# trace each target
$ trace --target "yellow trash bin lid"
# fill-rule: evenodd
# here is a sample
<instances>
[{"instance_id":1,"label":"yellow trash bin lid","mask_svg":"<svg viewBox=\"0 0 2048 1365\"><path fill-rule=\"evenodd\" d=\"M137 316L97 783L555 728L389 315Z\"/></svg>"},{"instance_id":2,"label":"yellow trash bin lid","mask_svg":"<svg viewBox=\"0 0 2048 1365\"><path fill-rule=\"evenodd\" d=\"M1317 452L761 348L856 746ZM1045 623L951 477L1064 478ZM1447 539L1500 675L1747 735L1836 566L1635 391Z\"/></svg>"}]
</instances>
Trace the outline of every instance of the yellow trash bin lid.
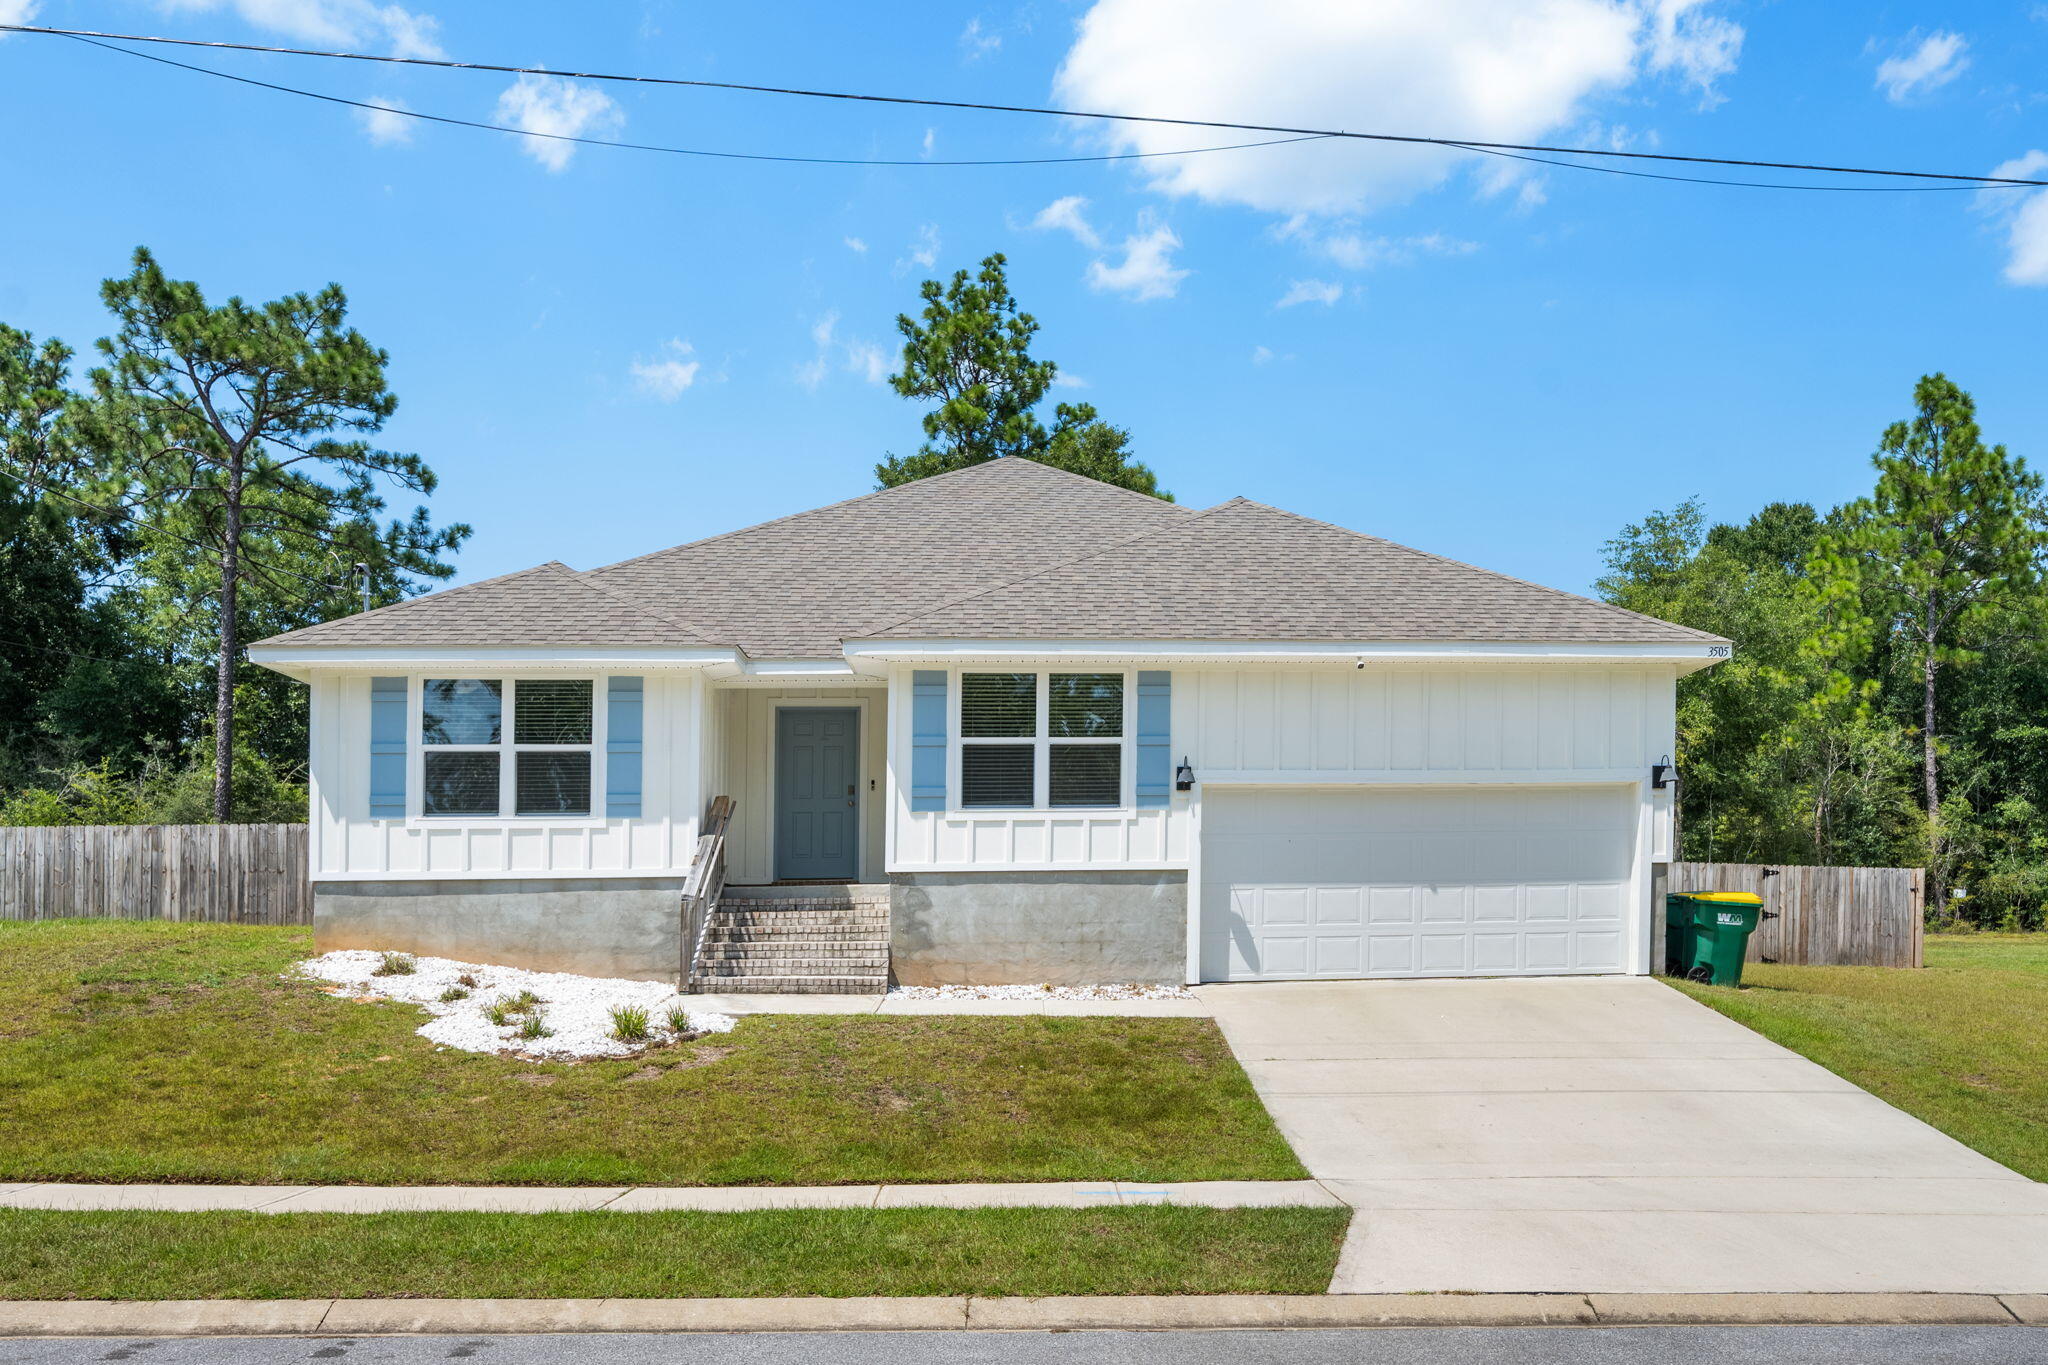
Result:
<instances>
[{"instance_id":1,"label":"yellow trash bin lid","mask_svg":"<svg viewBox=\"0 0 2048 1365\"><path fill-rule=\"evenodd\" d=\"M1679 893L1697 901L1757 905L1763 904L1761 896L1753 893L1713 891L1715 892L1699 892Z\"/></svg>"}]
</instances>

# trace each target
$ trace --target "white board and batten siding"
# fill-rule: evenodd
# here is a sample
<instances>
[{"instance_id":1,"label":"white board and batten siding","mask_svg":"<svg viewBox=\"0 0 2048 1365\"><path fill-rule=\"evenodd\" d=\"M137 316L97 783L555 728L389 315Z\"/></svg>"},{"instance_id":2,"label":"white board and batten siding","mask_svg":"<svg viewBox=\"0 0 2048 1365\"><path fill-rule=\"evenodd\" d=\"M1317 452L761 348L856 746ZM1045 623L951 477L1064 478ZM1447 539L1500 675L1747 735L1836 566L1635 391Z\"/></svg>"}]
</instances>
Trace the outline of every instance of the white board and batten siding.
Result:
<instances>
[{"instance_id":1,"label":"white board and batten siding","mask_svg":"<svg viewBox=\"0 0 2048 1365\"><path fill-rule=\"evenodd\" d=\"M1206 788L1227 783L1425 783L1640 782L1672 750L1675 671L1668 666L1496 665L1454 667L1372 666L1172 669L1172 738L1174 762L1186 755ZM890 793L889 871L1184 869L1194 861L1194 810L1183 793L1167 809L1124 809L1095 812L912 811L899 781L910 763L910 669L898 669L891 678L892 774L900 777ZM1650 794L1650 858L1665 856L1669 792Z\"/></svg>"},{"instance_id":2,"label":"white board and batten siding","mask_svg":"<svg viewBox=\"0 0 2048 1365\"><path fill-rule=\"evenodd\" d=\"M708 683L693 671L648 669L644 677L642 807L638 818L568 817L553 819L517 818L373 819L369 816L371 675L316 672L311 683L310 874L313 880L442 880L543 877L678 877L687 872L705 799L706 725L713 720L701 697ZM602 801L605 692L602 676L598 680L592 795ZM415 708L420 677L411 682Z\"/></svg>"},{"instance_id":3,"label":"white board and batten siding","mask_svg":"<svg viewBox=\"0 0 2048 1365\"><path fill-rule=\"evenodd\" d=\"M860 737L857 781L861 835L860 880L880 881L883 859L886 690L837 686L817 688L731 688L711 693L714 732L707 737L715 759L709 769L714 775L710 790L734 799L732 826L728 841L728 881L740 884L773 881L776 716L781 708L848 707L859 711Z\"/></svg>"}]
</instances>

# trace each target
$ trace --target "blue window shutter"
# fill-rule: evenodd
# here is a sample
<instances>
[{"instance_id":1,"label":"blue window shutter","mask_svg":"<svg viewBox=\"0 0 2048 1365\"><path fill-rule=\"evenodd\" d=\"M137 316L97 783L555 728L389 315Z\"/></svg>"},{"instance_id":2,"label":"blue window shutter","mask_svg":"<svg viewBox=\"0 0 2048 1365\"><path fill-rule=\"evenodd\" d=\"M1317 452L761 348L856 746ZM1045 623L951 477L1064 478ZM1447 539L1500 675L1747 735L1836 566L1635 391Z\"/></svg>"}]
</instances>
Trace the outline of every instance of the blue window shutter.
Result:
<instances>
[{"instance_id":1,"label":"blue window shutter","mask_svg":"<svg viewBox=\"0 0 2048 1365\"><path fill-rule=\"evenodd\" d=\"M376 819L404 819L407 815L407 780L408 679L403 677L372 677L370 689L370 757L369 818Z\"/></svg>"},{"instance_id":2,"label":"blue window shutter","mask_svg":"<svg viewBox=\"0 0 2048 1365\"><path fill-rule=\"evenodd\" d=\"M1137 696L1135 746L1136 805L1141 808L1169 806L1171 801L1172 775L1170 720L1171 706L1171 673L1167 671L1142 671L1137 674Z\"/></svg>"},{"instance_id":3,"label":"blue window shutter","mask_svg":"<svg viewBox=\"0 0 2048 1365\"><path fill-rule=\"evenodd\" d=\"M642 815L644 679L637 676L611 676L607 684L607 744L605 813L608 818L638 818Z\"/></svg>"},{"instance_id":4,"label":"blue window shutter","mask_svg":"<svg viewBox=\"0 0 2048 1365\"><path fill-rule=\"evenodd\" d=\"M911 730L912 746L910 808L915 811L944 811L947 801L947 673L942 670L918 670L913 676Z\"/></svg>"}]
</instances>

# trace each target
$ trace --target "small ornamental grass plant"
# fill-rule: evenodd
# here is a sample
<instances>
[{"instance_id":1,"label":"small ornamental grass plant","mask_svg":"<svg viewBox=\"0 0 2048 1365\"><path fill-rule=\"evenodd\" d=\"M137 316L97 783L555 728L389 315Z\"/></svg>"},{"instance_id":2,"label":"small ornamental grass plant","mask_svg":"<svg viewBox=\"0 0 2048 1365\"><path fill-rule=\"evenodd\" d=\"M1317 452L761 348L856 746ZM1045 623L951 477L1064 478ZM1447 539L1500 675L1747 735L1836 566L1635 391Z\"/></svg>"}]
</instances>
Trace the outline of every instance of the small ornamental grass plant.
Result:
<instances>
[{"instance_id":1,"label":"small ornamental grass plant","mask_svg":"<svg viewBox=\"0 0 2048 1365\"><path fill-rule=\"evenodd\" d=\"M553 1030L546 1026L544 1014L536 1009L525 1014L519 1025L518 1036L523 1039L539 1039L553 1036Z\"/></svg>"},{"instance_id":2,"label":"small ornamental grass plant","mask_svg":"<svg viewBox=\"0 0 2048 1365\"><path fill-rule=\"evenodd\" d=\"M608 1011L612 1024L612 1036L619 1041L633 1043L647 1041L650 1036L650 1017L647 1008L636 1006L615 1006Z\"/></svg>"},{"instance_id":3,"label":"small ornamental grass plant","mask_svg":"<svg viewBox=\"0 0 2048 1365\"><path fill-rule=\"evenodd\" d=\"M693 1034L688 1010L681 1006L672 1006L665 1012L665 1022L669 1030L676 1035L688 1037Z\"/></svg>"},{"instance_id":4,"label":"small ornamental grass plant","mask_svg":"<svg viewBox=\"0 0 2048 1365\"><path fill-rule=\"evenodd\" d=\"M471 992L460 986L451 986L443 991L438 998L443 1003L453 1003L468 998Z\"/></svg>"},{"instance_id":5,"label":"small ornamental grass plant","mask_svg":"<svg viewBox=\"0 0 2048 1365\"><path fill-rule=\"evenodd\" d=\"M417 961L412 955L398 952L386 952L381 955L379 964L371 975L380 976L413 975L417 970Z\"/></svg>"}]
</instances>

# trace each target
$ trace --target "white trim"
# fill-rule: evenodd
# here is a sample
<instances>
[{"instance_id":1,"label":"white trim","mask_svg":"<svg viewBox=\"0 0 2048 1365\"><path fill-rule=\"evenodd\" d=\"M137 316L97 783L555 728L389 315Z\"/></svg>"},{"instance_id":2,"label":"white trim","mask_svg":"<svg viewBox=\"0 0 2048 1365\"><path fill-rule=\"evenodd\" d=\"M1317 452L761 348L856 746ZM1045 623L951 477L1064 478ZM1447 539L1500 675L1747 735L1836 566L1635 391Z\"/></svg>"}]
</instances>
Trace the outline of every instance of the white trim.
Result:
<instances>
[{"instance_id":1,"label":"white trim","mask_svg":"<svg viewBox=\"0 0 2048 1365\"><path fill-rule=\"evenodd\" d=\"M1604 769L1442 770L1385 769L1381 770L1207 770L1197 767L1198 781L1209 785L1314 786L1402 785L1407 786L1484 784L1489 785L1606 785L1643 781L1645 773L1635 768Z\"/></svg>"},{"instance_id":2,"label":"white trim","mask_svg":"<svg viewBox=\"0 0 2048 1365\"><path fill-rule=\"evenodd\" d=\"M1203 873L1202 852L1202 786L1199 779L1188 795L1188 839L1186 864L1185 977L1188 986L1201 984L1202 914L1201 890Z\"/></svg>"},{"instance_id":3,"label":"white trim","mask_svg":"<svg viewBox=\"0 0 2048 1365\"><path fill-rule=\"evenodd\" d=\"M779 781L779 716L783 710L857 710L857 732L854 746L856 801L854 827L856 846L856 882L865 882L868 875L868 858L865 820L867 799L878 799L878 794L865 791L872 776L867 770L866 748L869 734L870 714L869 697L860 697L843 700L791 698L772 700L769 707L767 818L765 822L766 870L770 883L778 880L775 848L778 824L777 785Z\"/></svg>"},{"instance_id":4,"label":"white trim","mask_svg":"<svg viewBox=\"0 0 2048 1365\"><path fill-rule=\"evenodd\" d=\"M993 879L1012 872L1050 873L1063 872L1082 874L1109 872L1180 872L1186 870L1187 863L1161 860L1120 861L1060 862L1039 861L892 863L885 869L889 874L962 873L981 874Z\"/></svg>"},{"instance_id":5,"label":"white trim","mask_svg":"<svg viewBox=\"0 0 2048 1365\"><path fill-rule=\"evenodd\" d=\"M989 640L939 638L924 640L846 642L844 652L857 670L866 662L1036 663L1040 661L1218 663L1318 663L1503 661L1524 662L1650 662L1690 664L1701 668L1729 657L1733 646L1719 642L1683 643L1341 642L1252 642L1029 639Z\"/></svg>"},{"instance_id":6,"label":"white trim","mask_svg":"<svg viewBox=\"0 0 2048 1365\"><path fill-rule=\"evenodd\" d=\"M464 882L531 881L634 880L664 881L687 878L689 867L671 868L543 870L374 870L339 872L313 872L308 879L316 891L321 883L352 882Z\"/></svg>"},{"instance_id":7,"label":"white trim","mask_svg":"<svg viewBox=\"0 0 2048 1365\"><path fill-rule=\"evenodd\" d=\"M1115 674L1121 681L1120 715L1122 732L1115 736L1087 737L1055 737L1051 734L1050 677L1056 672L1079 672L1058 667L1025 669L1035 678L1035 730L1032 736L965 736L963 732L964 676L981 668L951 668L948 689L947 816L964 818L1081 815L1130 815L1135 812L1135 676L1129 669L1098 669L1093 671ZM1033 754L1033 799L1027 806L964 805L963 752L968 745L1026 747ZM1118 802L1106 805L1053 804L1050 799L1051 749L1055 744L1115 747L1119 754Z\"/></svg>"},{"instance_id":8,"label":"white trim","mask_svg":"<svg viewBox=\"0 0 2048 1365\"><path fill-rule=\"evenodd\" d=\"M407 813L404 823L425 828L525 828L540 824L561 828L603 828L611 818L603 809L608 782L607 764L608 718L606 678L598 674L530 681L588 681L591 685L591 743L560 745L519 744L515 737L517 688L520 680L514 673L478 678L500 683L500 742L496 744L426 744L424 737L424 683L443 675L424 673L408 678ZM499 757L499 800L496 814L425 813L425 759L430 749L437 753L462 752L492 753ZM549 813L526 815L517 814L517 755L521 752L587 753L590 758L590 810L583 814Z\"/></svg>"},{"instance_id":9,"label":"white trim","mask_svg":"<svg viewBox=\"0 0 2048 1365\"><path fill-rule=\"evenodd\" d=\"M507 648L401 648L383 647L317 648L265 647L251 646L247 655L252 662L303 680L312 669L405 672L453 666L473 666L480 669L515 667L529 671L561 669L574 672L643 670L649 668L704 668L737 660L738 650L727 648L647 648L561 649L533 647Z\"/></svg>"}]
</instances>

